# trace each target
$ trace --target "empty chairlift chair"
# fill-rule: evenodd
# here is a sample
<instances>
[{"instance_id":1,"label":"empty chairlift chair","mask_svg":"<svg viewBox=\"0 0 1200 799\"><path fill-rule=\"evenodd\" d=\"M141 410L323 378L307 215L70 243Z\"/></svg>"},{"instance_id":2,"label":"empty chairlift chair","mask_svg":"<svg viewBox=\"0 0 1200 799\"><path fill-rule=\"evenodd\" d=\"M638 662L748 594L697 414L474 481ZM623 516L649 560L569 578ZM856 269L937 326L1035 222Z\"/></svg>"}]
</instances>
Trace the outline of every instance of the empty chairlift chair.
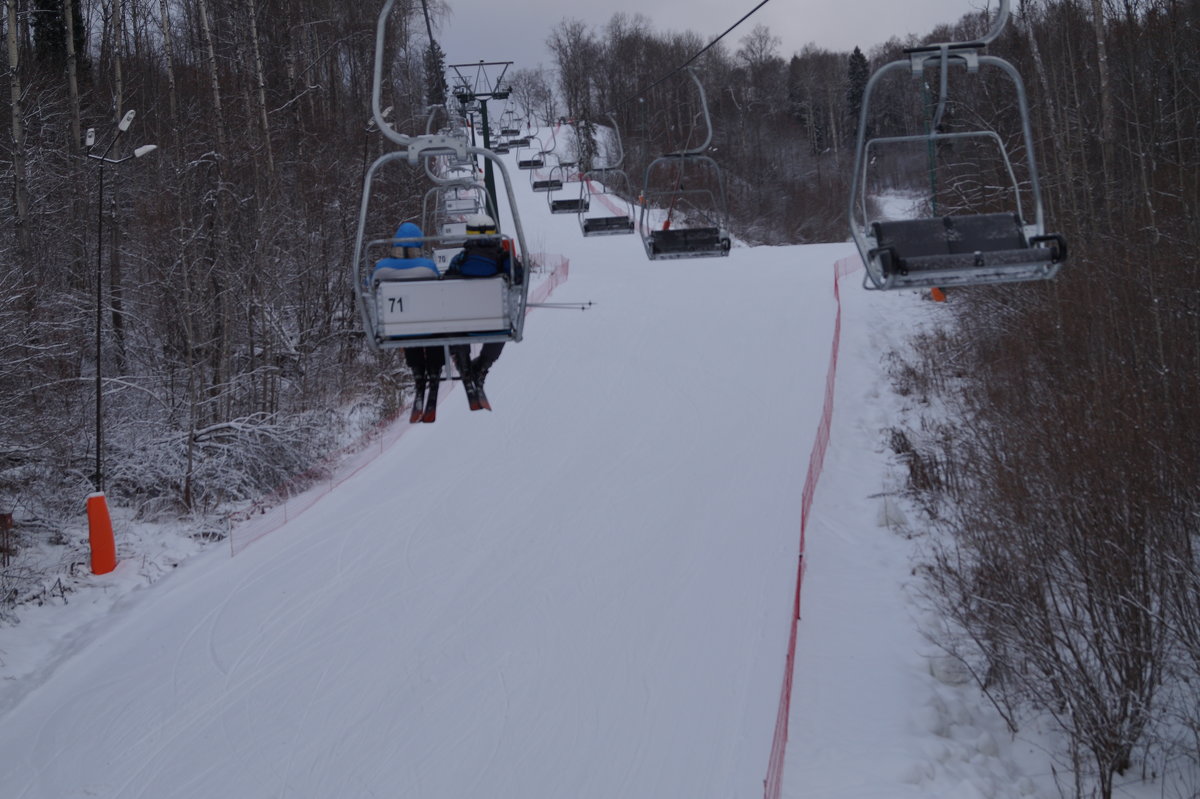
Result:
<instances>
[{"instance_id":1,"label":"empty chairlift chair","mask_svg":"<svg viewBox=\"0 0 1200 799\"><path fill-rule=\"evenodd\" d=\"M532 136L527 138L518 148L516 153L517 167L522 170L530 170L541 169L544 165L543 148L540 140Z\"/></svg>"},{"instance_id":2,"label":"empty chairlift chair","mask_svg":"<svg viewBox=\"0 0 1200 799\"><path fill-rule=\"evenodd\" d=\"M519 136L521 131L517 126L515 112L507 107L502 113L500 117L500 135L507 138Z\"/></svg>"},{"instance_id":3,"label":"empty chairlift chair","mask_svg":"<svg viewBox=\"0 0 1200 799\"><path fill-rule=\"evenodd\" d=\"M707 131L706 139L697 147L662 156L652 161L646 168L639 220L645 251L650 260L727 256L731 247L731 239L725 227L726 207L721 171L714 160L705 154L712 140L712 129L703 86L690 68L689 74L698 87ZM661 207L667 211L666 221L660 226L652 222L651 214Z\"/></svg>"},{"instance_id":4,"label":"empty chairlift chair","mask_svg":"<svg viewBox=\"0 0 1200 799\"><path fill-rule=\"evenodd\" d=\"M632 186L627 174L621 167L624 155L618 128L614 117L610 114L613 147L616 151L616 157L608 166L591 168L583 172L581 179L581 194L584 200L578 214L581 231L585 237L603 235L631 235L635 229L632 200L633 195Z\"/></svg>"},{"instance_id":5,"label":"empty chairlift chair","mask_svg":"<svg viewBox=\"0 0 1200 799\"><path fill-rule=\"evenodd\" d=\"M928 45L907 50L907 57L882 66L871 76L864 91L857 138L849 211L852 235L866 268L864 286L869 289L890 289L957 286L1053 279L1067 255L1066 241L1059 235L1045 232L1043 208L1025 89L1016 68L1002 59L982 54L983 48L998 36L1007 19L1009 0L1001 0L998 14L988 35L977 41ZM965 67L968 80L986 67L997 69L1008 77L1015 90L1024 142L1024 189L999 135L993 130L954 130L944 113L949 99L949 70L953 67ZM938 70L938 99L926 134L866 138L872 92L885 74L905 69L919 82L931 68ZM967 208L938 215L939 148L979 146L981 142L999 152L996 166L1002 165L1008 183L998 195L984 199L980 212ZM870 164L896 163L887 160L887 154L915 144L927 152L929 176L923 204L917 205L930 213L919 218L891 219L871 218L867 169ZM960 197L983 182L976 175L951 180L941 194ZM960 156L960 162L977 162Z\"/></svg>"},{"instance_id":6,"label":"empty chairlift chair","mask_svg":"<svg viewBox=\"0 0 1200 799\"><path fill-rule=\"evenodd\" d=\"M588 198L584 192L582 182L574 164L567 164L561 163L551 170L550 177L553 182L557 178L557 188L551 188L547 193L547 201L552 214L577 214L588 209ZM579 186L579 192L568 188L570 182L576 182ZM577 195L572 197L562 196L569 191Z\"/></svg>"},{"instance_id":7,"label":"empty chairlift chair","mask_svg":"<svg viewBox=\"0 0 1200 799\"><path fill-rule=\"evenodd\" d=\"M563 185L561 174L563 174L553 153L545 152L541 154L546 170L538 169L530 171L530 185L533 191L540 192L548 192L562 189Z\"/></svg>"},{"instance_id":8,"label":"empty chairlift chair","mask_svg":"<svg viewBox=\"0 0 1200 799\"><path fill-rule=\"evenodd\" d=\"M554 169L561 161L556 151L557 125L551 131L550 141L544 147L537 157L542 163L530 173L531 188L535 191L554 191L562 188L562 179L561 174L555 174ZM544 174L541 169L548 170Z\"/></svg>"}]
</instances>

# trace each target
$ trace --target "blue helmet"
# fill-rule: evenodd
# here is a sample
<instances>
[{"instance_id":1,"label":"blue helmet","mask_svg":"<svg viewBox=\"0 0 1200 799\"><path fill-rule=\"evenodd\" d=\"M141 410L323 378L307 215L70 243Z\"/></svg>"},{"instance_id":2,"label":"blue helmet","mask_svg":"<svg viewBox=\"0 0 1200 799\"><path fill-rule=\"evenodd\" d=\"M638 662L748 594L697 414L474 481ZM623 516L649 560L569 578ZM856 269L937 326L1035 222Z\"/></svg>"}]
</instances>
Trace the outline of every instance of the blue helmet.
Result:
<instances>
[{"instance_id":1,"label":"blue helmet","mask_svg":"<svg viewBox=\"0 0 1200 799\"><path fill-rule=\"evenodd\" d=\"M421 247L422 243L420 240L424 235L420 228L415 224L411 222L405 222L399 226L395 233L393 246L406 247Z\"/></svg>"}]
</instances>

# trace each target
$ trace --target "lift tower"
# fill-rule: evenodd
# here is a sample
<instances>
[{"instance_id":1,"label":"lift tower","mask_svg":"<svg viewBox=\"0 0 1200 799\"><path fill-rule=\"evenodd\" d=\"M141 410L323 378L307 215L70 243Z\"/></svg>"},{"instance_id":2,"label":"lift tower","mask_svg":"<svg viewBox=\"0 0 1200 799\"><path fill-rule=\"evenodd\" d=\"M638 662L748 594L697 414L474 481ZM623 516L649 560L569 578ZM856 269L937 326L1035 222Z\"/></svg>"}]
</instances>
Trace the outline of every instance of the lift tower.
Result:
<instances>
[{"instance_id":1,"label":"lift tower","mask_svg":"<svg viewBox=\"0 0 1200 799\"><path fill-rule=\"evenodd\" d=\"M472 112L477 109L480 114L484 149L491 150L491 142L487 101L491 99L507 100L511 92L511 86L504 86L503 79L508 67L514 62L486 62L481 60L476 64L466 64L448 65L448 69L454 70L456 79L452 93L461 105L464 113L473 123ZM498 208L492 161L485 159L484 168L484 183L494 208ZM489 69L494 70L499 67L499 74L493 81L489 77ZM474 78L468 78L465 70L474 70ZM474 127L472 123L472 134L474 137Z\"/></svg>"}]
</instances>

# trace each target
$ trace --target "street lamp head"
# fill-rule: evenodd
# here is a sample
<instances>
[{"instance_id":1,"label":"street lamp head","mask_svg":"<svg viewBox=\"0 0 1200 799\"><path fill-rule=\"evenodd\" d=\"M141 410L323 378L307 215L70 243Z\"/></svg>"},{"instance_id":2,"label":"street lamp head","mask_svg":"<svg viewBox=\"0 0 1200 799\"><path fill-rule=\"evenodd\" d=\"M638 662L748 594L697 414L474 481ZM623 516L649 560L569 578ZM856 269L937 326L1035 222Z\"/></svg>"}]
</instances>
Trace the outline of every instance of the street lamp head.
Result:
<instances>
[{"instance_id":1,"label":"street lamp head","mask_svg":"<svg viewBox=\"0 0 1200 799\"><path fill-rule=\"evenodd\" d=\"M134 157L139 158L152 152L157 149L157 145L151 144L140 146L133 151Z\"/></svg>"},{"instance_id":2,"label":"street lamp head","mask_svg":"<svg viewBox=\"0 0 1200 799\"><path fill-rule=\"evenodd\" d=\"M119 131L123 132L128 130L135 116L135 111L132 109L126 113L118 124Z\"/></svg>"}]
</instances>

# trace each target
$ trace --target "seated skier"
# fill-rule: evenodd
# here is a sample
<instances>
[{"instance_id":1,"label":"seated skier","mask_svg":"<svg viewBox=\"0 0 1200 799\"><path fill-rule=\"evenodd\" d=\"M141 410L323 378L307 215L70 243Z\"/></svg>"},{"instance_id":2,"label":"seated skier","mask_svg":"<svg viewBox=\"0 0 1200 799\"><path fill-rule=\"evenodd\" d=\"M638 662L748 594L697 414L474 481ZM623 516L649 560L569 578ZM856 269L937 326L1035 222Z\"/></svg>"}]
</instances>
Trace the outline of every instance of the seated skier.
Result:
<instances>
[{"instance_id":1,"label":"seated skier","mask_svg":"<svg viewBox=\"0 0 1200 799\"><path fill-rule=\"evenodd\" d=\"M376 263L372 277L376 280L402 280L440 277L436 265L432 260L422 256L422 241L424 234L418 226L410 222L405 222L399 226L393 238L393 245L391 249L391 256L381 259Z\"/></svg>"},{"instance_id":2,"label":"seated skier","mask_svg":"<svg viewBox=\"0 0 1200 799\"><path fill-rule=\"evenodd\" d=\"M467 278L482 278L505 274L518 284L522 278L522 269L504 246L504 241L498 237L495 221L488 214L473 214L467 218L467 239L461 252L455 255L448 267L446 275ZM451 355L459 372L469 389L482 388L485 377L504 347L504 342L491 342L483 344L479 356L471 360L469 344L451 346Z\"/></svg>"},{"instance_id":3,"label":"seated skier","mask_svg":"<svg viewBox=\"0 0 1200 799\"><path fill-rule=\"evenodd\" d=\"M418 226L410 222L404 222L397 230L394 237L391 257L384 258L377 262L373 274L373 280L400 280L437 278L439 274L435 263L422 255L423 232ZM445 360L445 352L442 346L410 347L404 349L404 357L416 383L410 422L434 422L438 389ZM426 398L426 386L430 391Z\"/></svg>"},{"instance_id":4,"label":"seated skier","mask_svg":"<svg viewBox=\"0 0 1200 799\"><path fill-rule=\"evenodd\" d=\"M479 213L467 216L466 225L467 236L488 237L474 239L468 238L462 250L451 261L446 272L447 276L469 277L492 277L502 273L510 276L516 283L520 283L520 269L513 270L513 260L505 246L504 240L497 236L496 224L490 215Z\"/></svg>"}]
</instances>

